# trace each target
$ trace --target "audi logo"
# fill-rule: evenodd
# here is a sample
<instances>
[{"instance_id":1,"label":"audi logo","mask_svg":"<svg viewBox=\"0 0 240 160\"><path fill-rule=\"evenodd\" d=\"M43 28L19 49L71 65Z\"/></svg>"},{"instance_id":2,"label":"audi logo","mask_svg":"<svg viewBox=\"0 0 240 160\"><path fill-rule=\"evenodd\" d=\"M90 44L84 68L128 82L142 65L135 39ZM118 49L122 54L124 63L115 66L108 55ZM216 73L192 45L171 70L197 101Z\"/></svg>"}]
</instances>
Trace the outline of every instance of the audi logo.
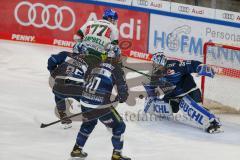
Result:
<instances>
[{"instance_id":1,"label":"audi logo","mask_svg":"<svg viewBox=\"0 0 240 160\"><path fill-rule=\"evenodd\" d=\"M235 19L235 15L234 14L224 13L222 15L224 19L230 20L234 20Z\"/></svg>"},{"instance_id":2,"label":"audi logo","mask_svg":"<svg viewBox=\"0 0 240 160\"><path fill-rule=\"evenodd\" d=\"M183 6L179 6L178 9L181 13L182 12L189 13L190 12L190 8L188 7Z\"/></svg>"},{"instance_id":3,"label":"audi logo","mask_svg":"<svg viewBox=\"0 0 240 160\"><path fill-rule=\"evenodd\" d=\"M52 5L45 5L41 3L37 3L33 4L29 2L25 1L23 1L18 4L17 5L14 11L14 15L17 22L22 25L24 26L28 26L33 25L34 27L41 28L45 27L49 29L59 29L63 31L67 31L73 28L75 24L76 18L75 19L75 14L72 9L66 6L59 7L55 5L51 4ZM63 12L68 12L71 16L72 21L70 22L72 23L67 26L63 25L64 15L63 17ZM19 15L23 14L22 12L26 11L20 8L22 7L28 7L27 16L27 20L23 21L20 17ZM39 7L42 9L38 11L41 11L40 17L36 16L38 15L37 8ZM50 23L50 20L51 16L54 16L54 23ZM40 24L37 20L37 18L40 18L41 19ZM50 12L50 9L57 11L54 13L55 12Z\"/></svg>"},{"instance_id":4,"label":"audi logo","mask_svg":"<svg viewBox=\"0 0 240 160\"><path fill-rule=\"evenodd\" d=\"M148 1L146 0L137 0L137 4L144 6L148 6Z\"/></svg>"}]
</instances>

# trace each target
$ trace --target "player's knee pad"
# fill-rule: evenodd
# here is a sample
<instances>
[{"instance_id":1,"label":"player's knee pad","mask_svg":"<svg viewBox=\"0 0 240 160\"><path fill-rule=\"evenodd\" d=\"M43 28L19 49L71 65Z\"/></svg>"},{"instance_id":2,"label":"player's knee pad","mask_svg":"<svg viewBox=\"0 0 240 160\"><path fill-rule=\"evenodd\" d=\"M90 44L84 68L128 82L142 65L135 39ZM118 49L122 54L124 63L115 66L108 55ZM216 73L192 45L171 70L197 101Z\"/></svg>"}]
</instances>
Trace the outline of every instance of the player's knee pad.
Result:
<instances>
[{"instance_id":1,"label":"player's knee pad","mask_svg":"<svg viewBox=\"0 0 240 160\"><path fill-rule=\"evenodd\" d=\"M65 100L66 99L62 98L55 96L55 100L57 109L60 110L66 110L66 105Z\"/></svg>"},{"instance_id":2,"label":"player's knee pad","mask_svg":"<svg viewBox=\"0 0 240 160\"><path fill-rule=\"evenodd\" d=\"M162 100L158 97L147 97L145 102L144 111L146 113L148 113L164 117L167 117L172 116L172 109L170 105Z\"/></svg>"},{"instance_id":3,"label":"player's knee pad","mask_svg":"<svg viewBox=\"0 0 240 160\"><path fill-rule=\"evenodd\" d=\"M202 127L200 128L205 128L209 127L211 122L215 119L217 119L215 115L197 103L188 95L182 98L179 104L179 107L180 109L183 113L186 116L198 126Z\"/></svg>"},{"instance_id":4,"label":"player's knee pad","mask_svg":"<svg viewBox=\"0 0 240 160\"><path fill-rule=\"evenodd\" d=\"M70 98L61 97L60 95L55 95L55 100L57 109L59 110L63 110L64 111L68 108L70 107L73 108L72 106L72 102L73 104L74 100Z\"/></svg>"},{"instance_id":5,"label":"player's knee pad","mask_svg":"<svg viewBox=\"0 0 240 160\"><path fill-rule=\"evenodd\" d=\"M78 133L76 141L77 144L82 147L84 146L90 134L91 134L97 123L97 120L93 120L95 121L86 122L82 124L79 132Z\"/></svg>"},{"instance_id":6,"label":"player's knee pad","mask_svg":"<svg viewBox=\"0 0 240 160\"><path fill-rule=\"evenodd\" d=\"M113 128L112 127L112 132L114 136L120 136L125 132L126 126L124 122L122 120L120 123Z\"/></svg>"},{"instance_id":7,"label":"player's knee pad","mask_svg":"<svg viewBox=\"0 0 240 160\"><path fill-rule=\"evenodd\" d=\"M79 133L84 135L85 136L89 136L95 127L97 123L97 120L93 120L91 121L82 123Z\"/></svg>"}]
</instances>

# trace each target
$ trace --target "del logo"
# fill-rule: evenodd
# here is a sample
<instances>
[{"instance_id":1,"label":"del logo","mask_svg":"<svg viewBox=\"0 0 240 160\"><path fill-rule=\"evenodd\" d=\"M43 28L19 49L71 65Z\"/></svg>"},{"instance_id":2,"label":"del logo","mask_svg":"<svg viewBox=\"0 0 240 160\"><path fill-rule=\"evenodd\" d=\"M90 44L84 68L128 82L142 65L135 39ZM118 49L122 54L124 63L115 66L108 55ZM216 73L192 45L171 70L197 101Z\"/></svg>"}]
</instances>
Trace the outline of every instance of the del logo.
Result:
<instances>
[{"instance_id":1,"label":"del logo","mask_svg":"<svg viewBox=\"0 0 240 160\"><path fill-rule=\"evenodd\" d=\"M109 124L113 123L113 119L109 119L102 122L105 124Z\"/></svg>"},{"instance_id":2,"label":"del logo","mask_svg":"<svg viewBox=\"0 0 240 160\"><path fill-rule=\"evenodd\" d=\"M183 112L186 113L190 118L191 116L191 119L202 125L203 125L203 115L195 109L193 108L183 100L182 99L179 105Z\"/></svg>"}]
</instances>

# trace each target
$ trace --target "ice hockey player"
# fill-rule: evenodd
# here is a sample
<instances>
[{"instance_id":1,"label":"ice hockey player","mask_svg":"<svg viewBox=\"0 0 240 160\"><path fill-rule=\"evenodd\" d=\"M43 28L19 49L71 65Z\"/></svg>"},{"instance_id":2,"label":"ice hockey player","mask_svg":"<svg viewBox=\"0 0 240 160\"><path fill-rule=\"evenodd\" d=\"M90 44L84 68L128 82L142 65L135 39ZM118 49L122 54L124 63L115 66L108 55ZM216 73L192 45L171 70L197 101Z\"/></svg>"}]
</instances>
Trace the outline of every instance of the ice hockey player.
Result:
<instances>
[{"instance_id":1,"label":"ice hockey player","mask_svg":"<svg viewBox=\"0 0 240 160\"><path fill-rule=\"evenodd\" d=\"M119 32L117 28L118 15L117 12L111 9L106 9L104 12L102 20L90 21L86 22L78 31L74 36L74 40L77 41L82 41L82 42L88 49L90 54L95 54L93 55L99 56L103 53L105 52L105 47L110 43L116 45L118 45Z\"/></svg>"},{"instance_id":2,"label":"ice hockey player","mask_svg":"<svg viewBox=\"0 0 240 160\"><path fill-rule=\"evenodd\" d=\"M99 119L107 128L112 128L112 142L113 148L112 160L130 160L132 159L122 156L121 152L123 148L123 142L124 144L123 136L126 127L124 122L114 107L114 103L117 102L122 103L126 101L128 96L128 89L124 76L125 78L124 72L121 68L118 63L120 54L118 50L114 49L114 45L112 48L110 43L110 50L107 49L107 58L103 60L99 67L93 69L91 73L86 80L85 89L82 94L82 97L80 101L82 111L86 113L96 110L108 110L107 114L97 115L94 117L88 118L87 114L85 115L88 120L83 122L77 136L76 142L74 147L71 153L71 157L80 158L87 158L87 153L83 152L83 148L88 138L97 124ZM114 85L116 85L118 94L115 101L111 101L110 99L112 91Z\"/></svg>"},{"instance_id":3,"label":"ice hockey player","mask_svg":"<svg viewBox=\"0 0 240 160\"><path fill-rule=\"evenodd\" d=\"M163 53L159 52L154 54L152 58L153 65L153 69L150 83L145 85L144 86L148 94L145 103L145 112L158 112L163 115L170 115L173 113L177 113L180 109L185 116L193 122L197 126L203 128L206 132L211 133L217 133L221 131L221 125L217 117L207 109L200 105L201 101L202 103L201 92L197 86L193 78L192 73L196 73L200 76L208 76L213 78L215 73L213 69L209 65L203 64L201 62L193 60L186 60L182 61L174 60L167 59ZM159 93L164 94L164 97L159 98Z\"/></svg>"},{"instance_id":4,"label":"ice hockey player","mask_svg":"<svg viewBox=\"0 0 240 160\"><path fill-rule=\"evenodd\" d=\"M67 118L66 109L66 104L72 103L69 98L73 98L78 101L79 101L81 94L82 89L82 85L84 81L84 77L89 68L94 68L92 67L96 65L101 61L96 58L92 58L88 55L87 48L83 45L81 43L77 43L73 48L73 52L63 51L57 54L51 56L48 60L48 64L47 68L49 71L51 76L50 77L51 81L53 81L51 85L55 98L56 106L58 112L62 123L65 129L70 128L72 123L71 119Z\"/></svg>"}]
</instances>

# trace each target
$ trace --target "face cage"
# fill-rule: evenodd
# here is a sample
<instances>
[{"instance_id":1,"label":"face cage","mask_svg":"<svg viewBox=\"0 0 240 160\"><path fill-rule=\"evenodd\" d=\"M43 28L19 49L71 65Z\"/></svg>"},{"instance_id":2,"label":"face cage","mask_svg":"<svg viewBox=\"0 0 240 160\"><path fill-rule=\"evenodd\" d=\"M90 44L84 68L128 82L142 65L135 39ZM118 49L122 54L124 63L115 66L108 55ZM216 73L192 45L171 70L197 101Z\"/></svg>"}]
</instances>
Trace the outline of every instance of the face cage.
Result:
<instances>
[{"instance_id":1,"label":"face cage","mask_svg":"<svg viewBox=\"0 0 240 160\"><path fill-rule=\"evenodd\" d=\"M110 18L107 20L113 24L113 25L117 26L118 22L118 20L115 20L111 18Z\"/></svg>"},{"instance_id":2,"label":"face cage","mask_svg":"<svg viewBox=\"0 0 240 160\"><path fill-rule=\"evenodd\" d=\"M159 70L163 71L164 69L165 71L166 67L157 63L153 62L153 68Z\"/></svg>"}]
</instances>

